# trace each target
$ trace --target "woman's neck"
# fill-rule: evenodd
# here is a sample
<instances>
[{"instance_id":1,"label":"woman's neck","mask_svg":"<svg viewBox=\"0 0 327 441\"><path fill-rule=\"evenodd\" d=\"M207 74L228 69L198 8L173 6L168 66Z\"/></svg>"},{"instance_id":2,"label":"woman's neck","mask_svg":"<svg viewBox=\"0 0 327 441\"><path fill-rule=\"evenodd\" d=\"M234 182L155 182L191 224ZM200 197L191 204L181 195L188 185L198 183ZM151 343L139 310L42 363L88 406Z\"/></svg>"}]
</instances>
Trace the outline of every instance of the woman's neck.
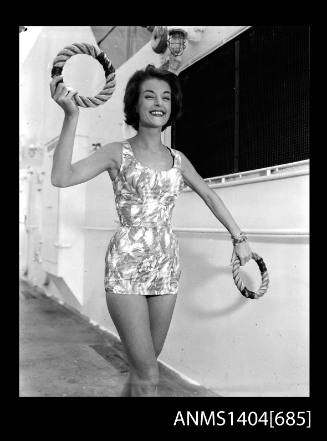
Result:
<instances>
[{"instance_id":1,"label":"woman's neck","mask_svg":"<svg viewBox=\"0 0 327 441\"><path fill-rule=\"evenodd\" d=\"M161 135L161 130L148 130L150 129L144 130L143 131L141 127L140 129L135 137L131 139L137 147L145 150L149 150L156 151L160 150L162 146Z\"/></svg>"}]
</instances>

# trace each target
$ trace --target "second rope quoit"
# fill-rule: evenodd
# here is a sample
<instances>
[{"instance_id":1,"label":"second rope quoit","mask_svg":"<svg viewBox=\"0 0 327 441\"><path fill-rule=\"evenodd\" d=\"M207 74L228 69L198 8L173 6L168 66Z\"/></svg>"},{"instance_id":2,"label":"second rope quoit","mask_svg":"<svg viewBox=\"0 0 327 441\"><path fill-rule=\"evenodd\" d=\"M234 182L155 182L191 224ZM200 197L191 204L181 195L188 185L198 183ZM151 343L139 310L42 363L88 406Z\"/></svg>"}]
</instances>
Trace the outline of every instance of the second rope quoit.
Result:
<instances>
[{"instance_id":1,"label":"second rope quoit","mask_svg":"<svg viewBox=\"0 0 327 441\"><path fill-rule=\"evenodd\" d=\"M257 299L263 296L267 292L269 283L269 278L267 269L262 257L255 253L252 253L252 258L257 264L259 268L261 275L262 281L261 285L258 290L254 292L248 289L244 284L240 276L239 269L240 271L240 261L236 255L232 263L232 272L234 281L236 286L243 296L247 298L253 299Z\"/></svg>"},{"instance_id":2,"label":"second rope quoit","mask_svg":"<svg viewBox=\"0 0 327 441\"><path fill-rule=\"evenodd\" d=\"M114 92L116 84L115 79L115 69L111 62L105 53L98 48L88 43L73 43L73 44L65 47L57 54L53 62L51 73L51 77L62 75L62 71L65 64L68 59L75 55L85 54L91 56L101 64L104 70L106 79L104 87L98 94L93 97L85 97L77 93L74 97L76 104L85 108L98 106L105 103L109 99L110 99Z\"/></svg>"}]
</instances>

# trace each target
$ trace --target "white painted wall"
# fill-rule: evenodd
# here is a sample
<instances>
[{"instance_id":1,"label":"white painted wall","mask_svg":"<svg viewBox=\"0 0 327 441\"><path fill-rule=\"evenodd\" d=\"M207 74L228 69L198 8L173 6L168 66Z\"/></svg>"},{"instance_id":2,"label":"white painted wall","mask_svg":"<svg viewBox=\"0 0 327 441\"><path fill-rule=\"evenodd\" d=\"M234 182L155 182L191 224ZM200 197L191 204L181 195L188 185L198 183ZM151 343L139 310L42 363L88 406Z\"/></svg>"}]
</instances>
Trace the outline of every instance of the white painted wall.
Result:
<instances>
[{"instance_id":1,"label":"white painted wall","mask_svg":"<svg viewBox=\"0 0 327 441\"><path fill-rule=\"evenodd\" d=\"M27 197L28 205L26 223L26 229L23 230L20 238L21 248L27 254L27 268L23 268L28 270L28 278L36 285L44 283L46 275L42 263L42 250L43 246L42 229L42 217L43 195L38 182L40 177L40 172L39 168L34 170L30 170L30 173L26 174L27 178L26 185L22 188L28 191L20 197Z\"/></svg>"},{"instance_id":2,"label":"white painted wall","mask_svg":"<svg viewBox=\"0 0 327 441\"><path fill-rule=\"evenodd\" d=\"M309 298L308 285L309 251L308 238L299 238L249 236L252 249L262 256L268 268L270 279L269 291L260 300L248 300L241 296L234 284L229 264L232 251L229 236L218 234L178 233L180 243L182 264L181 293L177 306L175 316L163 354L164 360L179 369L192 378L226 396L299 396L308 395L309 374ZM220 188L216 191L230 209L240 226L245 229L289 229L309 231L308 210L308 175L298 177ZM209 227L222 227L195 192L183 193L177 204L174 218L176 226ZM245 284L251 289L257 289L261 283L257 264L252 261L241 272Z\"/></svg>"},{"instance_id":3,"label":"white painted wall","mask_svg":"<svg viewBox=\"0 0 327 441\"><path fill-rule=\"evenodd\" d=\"M19 274L23 274L28 266L27 230L28 203L29 193L29 176L26 170L20 170L19 177Z\"/></svg>"},{"instance_id":4,"label":"white painted wall","mask_svg":"<svg viewBox=\"0 0 327 441\"><path fill-rule=\"evenodd\" d=\"M29 223L34 223L35 227L27 236L28 243L33 244L37 237L46 242L40 251L43 253L42 265L38 265L38 278L32 274L36 265L34 259L30 263L30 278L35 282L45 277L45 272L49 272L63 278L76 297L77 302L83 303L84 245L85 186L81 185L63 190L52 187L50 181L53 151L48 152L46 146L52 140L58 138L62 125L64 113L62 109L54 103L50 95L49 84L51 80L51 71L53 59L61 49L75 42L85 42L96 44L92 31L89 26L45 26L36 28L29 27L25 34L34 37L25 42L20 36L20 137L24 153L31 142L44 148L43 157L36 168L45 172L44 182L39 197L40 201L31 212ZM67 61L63 70L65 82L85 94L95 95L104 84L103 70L97 61L85 55L78 55ZM73 156L73 163L91 153L90 145L93 141L89 139L90 128L96 115L91 113L93 109L82 109L76 133ZM44 215L45 222L34 214L34 210ZM31 191L31 205L35 198L36 189ZM33 257L33 245L29 245L29 251Z\"/></svg>"},{"instance_id":5,"label":"white painted wall","mask_svg":"<svg viewBox=\"0 0 327 441\"><path fill-rule=\"evenodd\" d=\"M268 267L271 281L269 292L259 300L247 300L241 296L234 285L229 264L232 249L229 238L225 235L194 233L178 233L183 271L176 309L161 360L194 380L226 396L285 396L308 395L308 239L250 237L252 248L262 255ZM63 277L75 298L66 297L51 284L49 288L50 292L73 306L79 305L80 311L105 328L116 334L106 307L103 283L105 251L113 231L117 226L112 187L108 174L104 173L87 183L67 189L58 189L58 243L72 247L57 248L57 264L51 267L57 276ZM21 129L27 142L37 142L43 145L59 135L63 117L62 110L54 104L49 95L49 82L52 59L61 48L75 41L85 41L95 44L89 27L44 27L21 68ZM290 228L308 230L308 175L258 183L221 187L216 189L243 229ZM77 160L91 153L93 143L104 143L129 137L135 132L123 123L123 98L126 82L133 72L149 63L159 64L160 60L148 44L116 71L117 86L113 97L105 104L95 109L81 109L73 160ZM175 227L222 227L200 198L192 192L184 192L177 203L173 219ZM213 50L233 35L247 27L209 27L198 45L194 44L187 46L182 66L186 66ZM43 233L41 220L36 220L38 228L30 242L29 277L41 284L44 274L51 266L33 262L33 254ZM36 187L31 187L31 221L41 218L36 213L44 213L46 201L46 190L35 197ZM250 289L255 289L259 283L257 266L251 261L243 272L244 280ZM51 160L49 152L42 163L46 173L44 188L49 184ZM100 87L98 78L94 78L93 87ZM164 139L168 142L169 132Z\"/></svg>"},{"instance_id":6,"label":"white painted wall","mask_svg":"<svg viewBox=\"0 0 327 441\"><path fill-rule=\"evenodd\" d=\"M57 240L58 252L58 270L57 275L64 279L80 304L84 304L84 290L83 286L84 272L84 258L85 240L84 233L85 211L85 193L86 189L85 185L78 185L59 190L59 220ZM75 139L75 146L72 161L76 162L87 155L89 138L78 135Z\"/></svg>"},{"instance_id":7,"label":"white painted wall","mask_svg":"<svg viewBox=\"0 0 327 441\"><path fill-rule=\"evenodd\" d=\"M51 172L53 156L53 150L48 151L48 146L45 146L43 169L45 173L42 187L43 201L43 213L41 229L43 241L42 254L43 267L44 271L57 275L58 273L58 248L56 245L58 242L59 220L60 189L51 185Z\"/></svg>"}]
</instances>

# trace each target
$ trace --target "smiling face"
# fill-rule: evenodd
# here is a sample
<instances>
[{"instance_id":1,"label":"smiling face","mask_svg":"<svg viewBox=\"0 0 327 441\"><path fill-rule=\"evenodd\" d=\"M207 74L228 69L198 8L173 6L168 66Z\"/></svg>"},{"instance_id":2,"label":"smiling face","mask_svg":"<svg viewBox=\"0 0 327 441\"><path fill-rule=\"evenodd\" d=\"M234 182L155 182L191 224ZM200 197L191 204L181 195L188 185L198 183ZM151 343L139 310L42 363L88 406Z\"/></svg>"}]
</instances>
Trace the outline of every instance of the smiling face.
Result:
<instances>
[{"instance_id":1,"label":"smiling face","mask_svg":"<svg viewBox=\"0 0 327 441\"><path fill-rule=\"evenodd\" d=\"M139 115L139 127L144 126L142 127L160 128L168 122L171 112L171 89L169 84L165 81L155 78L151 78L143 82L140 87L140 93L137 106L137 111Z\"/></svg>"}]
</instances>

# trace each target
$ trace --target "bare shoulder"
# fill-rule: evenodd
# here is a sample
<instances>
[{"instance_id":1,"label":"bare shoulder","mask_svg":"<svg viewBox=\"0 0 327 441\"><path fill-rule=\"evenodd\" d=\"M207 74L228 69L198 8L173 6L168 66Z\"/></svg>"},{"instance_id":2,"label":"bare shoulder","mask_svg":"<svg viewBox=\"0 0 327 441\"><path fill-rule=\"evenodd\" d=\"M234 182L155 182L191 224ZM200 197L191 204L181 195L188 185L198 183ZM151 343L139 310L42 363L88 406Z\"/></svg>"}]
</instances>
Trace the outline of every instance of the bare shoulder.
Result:
<instances>
[{"instance_id":1,"label":"bare shoulder","mask_svg":"<svg viewBox=\"0 0 327 441\"><path fill-rule=\"evenodd\" d=\"M177 149L174 149L175 152L178 153L181 159L181 166L182 170L186 170L191 167L193 168L192 164L185 154L181 151Z\"/></svg>"},{"instance_id":2,"label":"bare shoulder","mask_svg":"<svg viewBox=\"0 0 327 441\"><path fill-rule=\"evenodd\" d=\"M107 143L101 147L101 150L107 155L110 160L119 165L121 161L122 143L117 141L115 142Z\"/></svg>"},{"instance_id":3,"label":"bare shoulder","mask_svg":"<svg viewBox=\"0 0 327 441\"><path fill-rule=\"evenodd\" d=\"M122 143L117 141L109 143L108 143L102 146L102 147L106 152L114 154L121 153L122 147Z\"/></svg>"},{"instance_id":4,"label":"bare shoulder","mask_svg":"<svg viewBox=\"0 0 327 441\"><path fill-rule=\"evenodd\" d=\"M206 201L209 193L211 193L211 191L207 184L202 177L197 171L193 164L183 152L176 150L180 155L181 161L181 170L183 177L184 181L188 186L202 197Z\"/></svg>"},{"instance_id":5,"label":"bare shoulder","mask_svg":"<svg viewBox=\"0 0 327 441\"><path fill-rule=\"evenodd\" d=\"M173 150L180 155L182 159L187 159L187 158L183 152L175 148Z\"/></svg>"}]
</instances>

